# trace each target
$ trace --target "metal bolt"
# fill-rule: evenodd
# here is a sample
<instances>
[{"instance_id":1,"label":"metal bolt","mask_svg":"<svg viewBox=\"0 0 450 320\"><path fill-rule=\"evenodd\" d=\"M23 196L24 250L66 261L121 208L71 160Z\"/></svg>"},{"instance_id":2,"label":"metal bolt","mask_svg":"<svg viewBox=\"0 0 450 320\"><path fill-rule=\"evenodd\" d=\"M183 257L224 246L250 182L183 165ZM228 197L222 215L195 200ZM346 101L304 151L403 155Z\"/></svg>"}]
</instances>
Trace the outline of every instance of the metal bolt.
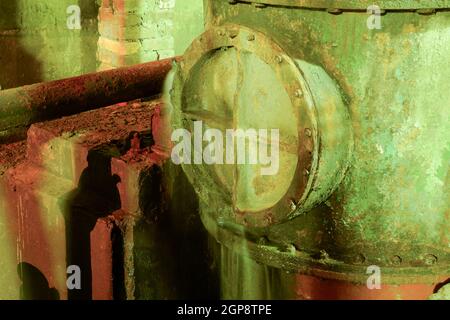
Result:
<instances>
[{"instance_id":1,"label":"metal bolt","mask_svg":"<svg viewBox=\"0 0 450 320\"><path fill-rule=\"evenodd\" d=\"M329 255L325 250L321 250L319 256L321 260L325 260L329 259Z\"/></svg>"},{"instance_id":2,"label":"metal bolt","mask_svg":"<svg viewBox=\"0 0 450 320\"><path fill-rule=\"evenodd\" d=\"M296 247L292 244L288 244L284 249L284 251L293 255L297 254L296 253Z\"/></svg>"},{"instance_id":3,"label":"metal bolt","mask_svg":"<svg viewBox=\"0 0 450 320\"><path fill-rule=\"evenodd\" d=\"M238 35L239 31L237 30L230 30L229 33L229 37L232 39L236 38Z\"/></svg>"},{"instance_id":4,"label":"metal bolt","mask_svg":"<svg viewBox=\"0 0 450 320\"><path fill-rule=\"evenodd\" d=\"M297 209L297 205L294 200L290 200L290 208L292 212L296 210Z\"/></svg>"},{"instance_id":5,"label":"metal bolt","mask_svg":"<svg viewBox=\"0 0 450 320\"><path fill-rule=\"evenodd\" d=\"M394 256L393 256L391 260L392 262L392 264L396 265L400 265L402 262L402 258L400 256L396 255Z\"/></svg>"},{"instance_id":6,"label":"metal bolt","mask_svg":"<svg viewBox=\"0 0 450 320\"><path fill-rule=\"evenodd\" d=\"M266 245L270 242L266 236L263 236L258 239L258 244L261 245Z\"/></svg>"},{"instance_id":7,"label":"metal bolt","mask_svg":"<svg viewBox=\"0 0 450 320\"><path fill-rule=\"evenodd\" d=\"M353 258L353 262L356 264L360 264L364 263L366 259L364 255L362 254L358 254Z\"/></svg>"},{"instance_id":8,"label":"metal bolt","mask_svg":"<svg viewBox=\"0 0 450 320\"><path fill-rule=\"evenodd\" d=\"M305 134L307 137L311 137L312 136L312 132L310 128L306 128L305 130Z\"/></svg>"},{"instance_id":9,"label":"metal bolt","mask_svg":"<svg viewBox=\"0 0 450 320\"><path fill-rule=\"evenodd\" d=\"M436 13L436 11L437 10L429 8L431 9L419 9L415 11L420 15L431 15Z\"/></svg>"},{"instance_id":10,"label":"metal bolt","mask_svg":"<svg viewBox=\"0 0 450 320\"><path fill-rule=\"evenodd\" d=\"M426 265L432 265L436 264L438 259L435 255L429 254L424 257L424 261Z\"/></svg>"},{"instance_id":11,"label":"metal bolt","mask_svg":"<svg viewBox=\"0 0 450 320\"><path fill-rule=\"evenodd\" d=\"M342 13L342 10L337 8L331 8L327 9L327 12L331 14L337 15Z\"/></svg>"},{"instance_id":12,"label":"metal bolt","mask_svg":"<svg viewBox=\"0 0 450 320\"><path fill-rule=\"evenodd\" d=\"M219 217L217 220L217 225L222 228L225 226L225 219L223 217Z\"/></svg>"}]
</instances>

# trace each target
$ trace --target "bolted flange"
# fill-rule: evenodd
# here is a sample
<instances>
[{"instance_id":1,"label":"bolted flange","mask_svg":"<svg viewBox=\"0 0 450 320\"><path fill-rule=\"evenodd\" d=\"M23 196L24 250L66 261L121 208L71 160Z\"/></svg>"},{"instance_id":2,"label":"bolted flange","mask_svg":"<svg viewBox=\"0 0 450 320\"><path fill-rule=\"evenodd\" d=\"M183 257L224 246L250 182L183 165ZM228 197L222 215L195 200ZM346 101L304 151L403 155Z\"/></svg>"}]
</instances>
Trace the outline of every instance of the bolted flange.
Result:
<instances>
[{"instance_id":1,"label":"bolted flange","mask_svg":"<svg viewBox=\"0 0 450 320\"><path fill-rule=\"evenodd\" d=\"M253 129L258 130L262 129L279 130L279 170L275 175L260 175L261 164L217 164L213 166L202 164L183 164L183 168L201 199L212 206L229 205L230 211L224 214L217 210L214 219L226 219L250 227L265 227L283 222L308 211L329 196L341 180L347 167L352 144L352 135L349 123L349 114L335 83L320 67L292 58L277 44L262 33L242 26L229 24L211 28L195 40L184 56L184 64L177 69L172 86L174 91L171 96L173 129L186 128L191 134L195 133L194 122L202 121L207 128L218 128L225 134L226 130ZM294 211L292 206L294 198L296 206Z\"/></svg>"}]
</instances>

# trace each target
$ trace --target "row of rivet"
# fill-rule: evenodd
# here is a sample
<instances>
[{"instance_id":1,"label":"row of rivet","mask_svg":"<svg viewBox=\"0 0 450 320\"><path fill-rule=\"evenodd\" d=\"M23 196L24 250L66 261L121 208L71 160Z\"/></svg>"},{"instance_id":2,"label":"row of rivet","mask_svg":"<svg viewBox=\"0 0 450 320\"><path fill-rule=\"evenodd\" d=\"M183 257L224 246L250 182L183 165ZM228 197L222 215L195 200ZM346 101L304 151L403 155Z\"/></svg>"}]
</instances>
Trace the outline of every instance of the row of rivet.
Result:
<instances>
[{"instance_id":1,"label":"row of rivet","mask_svg":"<svg viewBox=\"0 0 450 320\"><path fill-rule=\"evenodd\" d=\"M421 15L429 15L434 14L436 13L436 9L430 8L423 9L410 10L416 12ZM331 14L336 15L342 14L343 12L347 11L347 10L336 8L330 8L326 9L326 11ZM263 8L267 7L267 4L260 3L256 3L253 5L257 8ZM233 5L239 3L239 1L237 0L228 0L228 3ZM386 14L387 12L388 11L382 9L380 13L382 15ZM394 9L393 11L389 11L391 12L395 12ZM353 10L348 10L348 11L352 11Z\"/></svg>"},{"instance_id":2,"label":"row of rivet","mask_svg":"<svg viewBox=\"0 0 450 320\"><path fill-rule=\"evenodd\" d=\"M431 266L437 264L438 260L437 256L433 254L427 254L421 258L421 262L422 261L424 265ZM403 259L398 255L393 255L389 260L389 264L396 266L400 266L403 262ZM351 262L355 264L362 264L366 262L366 257L362 254L359 254L355 255ZM319 254L316 254L312 255L312 258L320 260L324 260L329 259L329 255L325 250L321 250ZM292 246L296 247L296 251L301 251L293 244Z\"/></svg>"}]
</instances>

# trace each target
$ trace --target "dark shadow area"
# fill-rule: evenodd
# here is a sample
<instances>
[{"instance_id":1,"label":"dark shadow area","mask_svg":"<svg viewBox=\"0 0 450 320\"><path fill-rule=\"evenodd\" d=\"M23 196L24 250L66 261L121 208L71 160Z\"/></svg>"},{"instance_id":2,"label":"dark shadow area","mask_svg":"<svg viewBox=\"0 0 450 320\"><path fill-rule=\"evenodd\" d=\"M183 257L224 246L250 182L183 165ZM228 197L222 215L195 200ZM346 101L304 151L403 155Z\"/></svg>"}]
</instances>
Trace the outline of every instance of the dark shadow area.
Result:
<instances>
[{"instance_id":1,"label":"dark shadow area","mask_svg":"<svg viewBox=\"0 0 450 320\"><path fill-rule=\"evenodd\" d=\"M441 290L444 286L449 285L450 285L450 278L436 285L436 287L434 289L433 294L435 294L439 292L439 290Z\"/></svg>"},{"instance_id":2,"label":"dark shadow area","mask_svg":"<svg viewBox=\"0 0 450 320\"><path fill-rule=\"evenodd\" d=\"M200 219L197 195L182 171L169 164L162 169L156 165L141 174L139 200L140 206L145 218L136 228L135 237L135 259L137 267L135 271L136 279L136 299L218 299L220 292L218 274L214 267L212 254L208 246L208 235ZM166 181L162 178L173 174L173 189L169 195L168 190L163 190Z\"/></svg>"},{"instance_id":3,"label":"dark shadow area","mask_svg":"<svg viewBox=\"0 0 450 320\"><path fill-rule=\"evenodd\" d=\"M87 0L78 0L78 4L80 8L81 16L81 20L80 41L82 41L81 53L82 59L81 58L82 68L83 73L87 73L96 71L97 65L96 53L97 51L97 41L99 36L98 29L98 23L97 19L99 11L99 1Z\"/></svg>"},{"instance_id":4,"label":"dark shadow area","mask_svg":"<svg viewBox=\"0 0 450 320\"><path fill-rule=\"evenodd\" d=\"M69 300L88 300L92 299L92 285L91 252L90 233L94 228L98 219L109 215L121 207L121 201L117 185L120 181L120 177L111 174L111 158L105 150L97 149L89 152L87 159L89 165L82 173L79 180L78 188L72 191L69 196L66 204L65 213L67 262L67 266L74 265L79 266L81 270L81 289L68 290L68 296Z\"/></svg>"},{"instance_id":5,"label":"dark shadow area","mask_svg":"<svg viewBox=\"0 0 450 320\"><path fill-rule=\"evenodd\" d=\"M0 1L0 85L2 89L6 89L34 83L42 82L41 64L24 46L25 35L22 32L23 27L18 10L17 0L10 0L6 1ZM43 39L33 39L33 43L40 43ZM37 33L32 37L40 37Z\"/></svg>"},{"instance_id":6,"label":"dark shadow area","mask_svg":"<svg viewBox=\"0 0 450 320\"><path fill-rule=\"evenodd\" d=\"M176 267L177 282L181 288L181 299L205 299L216 300L220 298L220 285L218 268L214 260L213 252L209 246L209 236L201 221L199 207L199 199L183 171L179 170L174 182L175 187L168 206L168 225L170 225L172 244L176 251L176 256L178 260Z\"/></svg>"},{"instance_id":7,"label":"dark shadow area","mask_svg":"<svg viewBox=\"0 0 450 320\"><path fill-rule=\"evenodd\" d=\"M113 300L126 300L127 296L126 292L125 283L124 264L125 266L124 247L124 241L122 231L118 226L114 226L111 235L113 255L112 259L113 263L112 267L113 279Z\"/></svg>"},{"instance_id":8,"label":"dark shadow area","mask_svg":"<svg viewBox=\"0 0 450 320\"><path fill-rule=\"evenodd\" d=\"M20 289L20 300L59 300L60 297L58 291L54 288L50 288L49 284L46 278L40 270L34 266L26 262L22 262L18 264L17 269L18 275L22 282Z\"/></svg>"},{"instance_id":9,"label":"dark shadow area","mask_svg":"<svg viewBox=\"0 0 450 320\"><path fill-rule=\"evenodd\" d=\"M169 227L163 208L161 185L162 173L160 168L156 166L152 166L142 172L139 179L139 203L140 209L144 216L138 220L134 229L134 237L135 287L135 298L139 300L172 299L176 299L179 285L175 279L176 252L173 245L173 241Z\"/></svg>"},{"instance_id":10,"label":"dark shadow area","mask_svg":"<svg viewBox=\"0 0 450 320\"><path fill-rule=\"evenodd\" d=\"M200 219L197 196L189 182L180 168L169 165L163 168L153 165L141 171L139 179L139 207L143 216L135 220L133 228L133 263L132 268L134 280L134 295L137 300L168 299L218 299L220 292L218 273L215 266L213 254L210 249L209 237ZM139 133L139 147L133 142L137 133L131 133L127 140L113 142L107 146L91 151L88 156L88 167L82 172L77 189L71 192L66 203L65 213L67 248L67 265L76 265L80 267L82 276L81 290L69 290L69 299L92 299L92 283L90 234L99 218L105 217L121 208L121 201L117 185L119 177L111 174L111 155L119 155L134 149L146 148L154 142L150 133ZM126 266L129 261L125 261L124 250L127 245L124 239L122 228L120 224L113 227L111 235L113 260L113 296L115 300L126 300ZM172 187L165 186L169 175Z\"/></svg>"}]
</instances>

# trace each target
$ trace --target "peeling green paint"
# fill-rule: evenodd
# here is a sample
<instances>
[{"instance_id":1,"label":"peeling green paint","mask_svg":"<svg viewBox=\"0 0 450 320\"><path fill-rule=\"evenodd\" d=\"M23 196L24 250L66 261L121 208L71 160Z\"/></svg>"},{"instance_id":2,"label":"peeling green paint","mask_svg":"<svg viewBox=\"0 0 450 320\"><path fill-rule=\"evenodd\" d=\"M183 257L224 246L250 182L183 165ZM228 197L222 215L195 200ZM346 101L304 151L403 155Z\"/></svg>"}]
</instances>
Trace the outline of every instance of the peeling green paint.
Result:
<instances>
[{"instance_id":1,"label":"peeling green paint","mask_svg":"<svg viewBox=\"0 0 450 320\"><path fill-rule=\"evenodd\" d=\"M252 29L273 40L294 59L321 67L336 83L349 111L354 144L349 167L342 181L330 197L305 214L286 222L256 231L249 228L239 236L245 236L249 242L247 249L237 249L261 262L284 269L297 270L308 273L313 269L342 272L347 279L364 284L366 266L373 264L383 267L388 283L417 283L421 281L432 284L438 276L448 276L450 272L450 191L449 187L450 113L449 103L450 85L450 24L449 3L445 1L431 1L427 4L438 11L428 15L415 11L425 3L416 1L382 1L380 6L389 10L381 17L382 29L370 30L367 26L368 16L362 2L346 1L334 1L329 7L320 1L281 1L205 1L206 23L207 29L233 24ZM294 245L297 250L296 256L265 251L255 243L254 234L261 234L272 244ZM208 230L224 245L231 246L234 230L222 231L213 222L203 218ZM217 216L219 212L232 210L220 201L208 201L203 210ZM212 182L208 187L201 187L200 195L214 199L217 186ZM189 51L181 68L189 69L194 56ZM198 186L204 184L198 176L205 173L193 168L196 173L193 185ZM326 12L326 8L341 8L345 11L337 15ZM205 41L203 47L221 42L219 33L217 39ZM326 253L327 258L320 263L315 257ZM303 10L321 4L323 10ZM191 80L184 73L181 82ZM293 7L274 6L270 4L285 4ZM264 6L251 4L256 2L268 4ZM190 103L187 97L182 103ZM354 9L359 12L345 12Z\"/></svg>"}]
</instances>

